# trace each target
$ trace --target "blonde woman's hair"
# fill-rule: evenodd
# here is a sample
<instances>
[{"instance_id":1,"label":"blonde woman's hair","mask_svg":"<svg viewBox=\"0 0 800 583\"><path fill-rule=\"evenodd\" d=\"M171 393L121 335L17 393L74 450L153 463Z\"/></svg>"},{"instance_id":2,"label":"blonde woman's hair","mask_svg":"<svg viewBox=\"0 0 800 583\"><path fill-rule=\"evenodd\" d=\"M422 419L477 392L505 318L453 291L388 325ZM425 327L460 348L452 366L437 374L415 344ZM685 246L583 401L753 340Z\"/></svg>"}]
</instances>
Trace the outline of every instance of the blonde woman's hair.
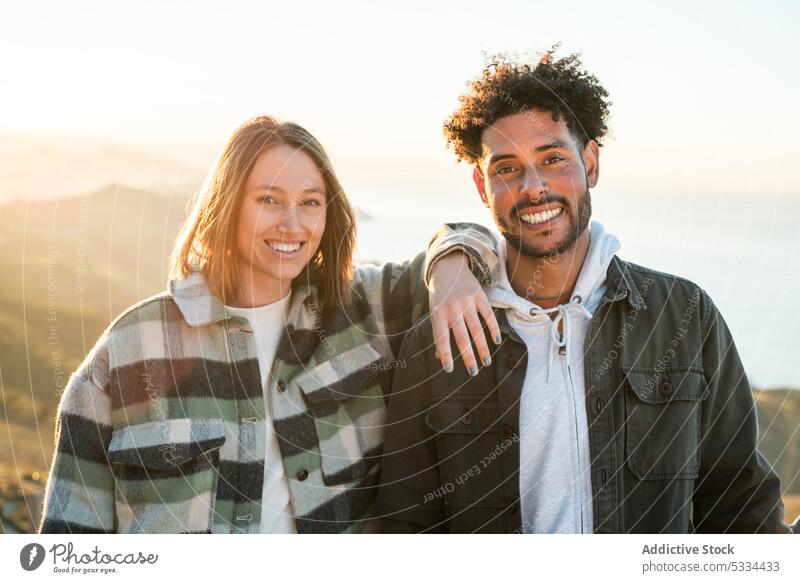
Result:
<instances>
[{"instance_id":1,"label":"blonde woman's hair","mask_svg":"<svg viewBox=\"0 0 800 583\"><path fill-rule=\"evenodd\" d=\"M291 122L281 122L270 116L258 116L243 123L226 143L205 184L193 201L189 217L182 226L171 255L170 278L175 279L188 276L191 271L201 271L213 293L225 303L234 302L239 294L238 262L234 250L238 216L247 179L258 157L269 147L284 144L304 152L312 158L324 182L326 191L326 224L318 250L293 283L305 282L316 286L320 307L349 302L351 297L352 257L355 244L355 219L353 210L334 172L329 158L319 141L303 127Z\"/></svg>"}]
</instances>

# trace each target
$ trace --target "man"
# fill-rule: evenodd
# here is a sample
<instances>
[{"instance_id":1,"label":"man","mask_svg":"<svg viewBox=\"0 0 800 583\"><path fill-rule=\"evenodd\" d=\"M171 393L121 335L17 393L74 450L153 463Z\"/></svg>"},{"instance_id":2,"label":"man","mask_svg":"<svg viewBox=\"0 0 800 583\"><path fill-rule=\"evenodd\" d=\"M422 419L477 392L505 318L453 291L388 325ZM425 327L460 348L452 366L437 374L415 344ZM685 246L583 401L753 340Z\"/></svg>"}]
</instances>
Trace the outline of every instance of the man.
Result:
<instances>
[{"instance_id":1,"label":"man","mask_svg":"<svg viewBox=\"0 0 800 583\"><path fill-rule=\"evenodd\" d=\"M417 326L405 340L389 406L379 504L385 532L589 533L786 532L778 478L757 450L756 413L750 387L728 328L708 295L692 282L623 261L616 255L621 243L598 222L591 222L590 190L599 179L599 147L607 130L608 94L595 77L584 72L576 54L556 60L551 49L534 67L502 60L487 67L445 125L445 133L458 158L473 164L475 186L503 236L498 278L486 289L502 331L502 343L475 377L460 369L448 374L440 366L451 354L434 354L433 338L448 331L444 325ZM453 330L460 346L468 331ZM467 321L471 330L481 324Z\"/></svg>"}]
</instances>

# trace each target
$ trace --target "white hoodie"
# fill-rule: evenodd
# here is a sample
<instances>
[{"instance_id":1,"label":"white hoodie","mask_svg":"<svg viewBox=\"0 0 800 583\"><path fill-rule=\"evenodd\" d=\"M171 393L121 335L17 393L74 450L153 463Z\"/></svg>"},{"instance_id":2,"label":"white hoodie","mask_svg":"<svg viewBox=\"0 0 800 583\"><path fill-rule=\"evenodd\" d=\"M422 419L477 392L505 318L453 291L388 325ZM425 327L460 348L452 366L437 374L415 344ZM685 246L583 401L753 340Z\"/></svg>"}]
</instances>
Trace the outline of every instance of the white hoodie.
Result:
<instances>
[{"instance_id":1,"label":"white hoodie","mask_svg":"<svg viewBox=\"0 0 800 583\"><path fill-rule=\"evenodd\" d=\"M528 351L528 363L520 403L520 497L523 533L591 533L593 529L588 428L585 401L583 348L588 326L604 294L607 269L620 244L616 237L606 232L599 222L593 220L590 226L590 247L569 302L547 310L517 295L510 285L506 270L506 241L502 239L500 247L500 273L497 284L485 290L494 307L505 308L508 321L525 343ZM563 335L558 332L559 322L562 322ZM555 313L555 319L550 319L549 313Z\"/></svg>"}]
</instances>

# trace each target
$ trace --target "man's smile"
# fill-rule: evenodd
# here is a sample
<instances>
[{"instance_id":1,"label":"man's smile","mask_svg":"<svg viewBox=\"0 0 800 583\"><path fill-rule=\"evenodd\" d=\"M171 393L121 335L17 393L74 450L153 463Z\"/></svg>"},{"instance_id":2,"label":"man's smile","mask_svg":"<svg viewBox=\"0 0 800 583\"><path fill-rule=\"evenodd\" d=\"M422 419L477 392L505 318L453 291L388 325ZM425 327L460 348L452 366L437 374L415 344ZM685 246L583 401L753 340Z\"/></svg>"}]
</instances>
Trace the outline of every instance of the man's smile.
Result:
<instances>
[{"instance_id":1,"label":"man's smile","mask_svg":"<svg viewBox=\"0 0 800 583\"><path fill-rule=\"evenodd\" d=\"M523 212L518 215L521 221L526 223L536 225L548 222L561 214L563 209L559 207L558 207L532 212L532 208Z\"/></svg>"}]
</instances>

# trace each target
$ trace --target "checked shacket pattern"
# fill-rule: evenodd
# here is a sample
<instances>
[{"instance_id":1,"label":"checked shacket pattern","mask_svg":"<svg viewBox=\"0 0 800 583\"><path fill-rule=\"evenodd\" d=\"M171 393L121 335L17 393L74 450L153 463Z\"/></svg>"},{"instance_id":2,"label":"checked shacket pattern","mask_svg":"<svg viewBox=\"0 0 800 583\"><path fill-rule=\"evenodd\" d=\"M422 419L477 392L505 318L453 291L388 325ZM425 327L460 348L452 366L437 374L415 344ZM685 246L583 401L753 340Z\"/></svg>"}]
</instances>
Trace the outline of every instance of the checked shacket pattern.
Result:
<instances>
[{"instance_id":1,"label":"checked shacket pattern","mask_svg":"<svg viewBox=\"0 0 800 583\"><path fill-rule=\"evenodd\" d=\"M440 230L425 253L406 263L357 267L354 277L354 300L346 306L319 308L314 287L294 285L284 333L279 343L268 383L272 410L267 413L254 336L246 319L231 315L197 272L170 282L169 290L133 306L109 326L67 385L58 409L55 450L45 495L41 533L253 533L259 531L267 422L273 423L289 487L294 518L298 533L373 532L378 528L374 505L392 370L405 364L396 360L405 331L428 310L425 281L431 264L444 254L460 248L470 256L473 273L483 282L490 281L489 267L496 265L496 242L488 231L476 225L450 224Z\"/></svg>"}]
</instances>

